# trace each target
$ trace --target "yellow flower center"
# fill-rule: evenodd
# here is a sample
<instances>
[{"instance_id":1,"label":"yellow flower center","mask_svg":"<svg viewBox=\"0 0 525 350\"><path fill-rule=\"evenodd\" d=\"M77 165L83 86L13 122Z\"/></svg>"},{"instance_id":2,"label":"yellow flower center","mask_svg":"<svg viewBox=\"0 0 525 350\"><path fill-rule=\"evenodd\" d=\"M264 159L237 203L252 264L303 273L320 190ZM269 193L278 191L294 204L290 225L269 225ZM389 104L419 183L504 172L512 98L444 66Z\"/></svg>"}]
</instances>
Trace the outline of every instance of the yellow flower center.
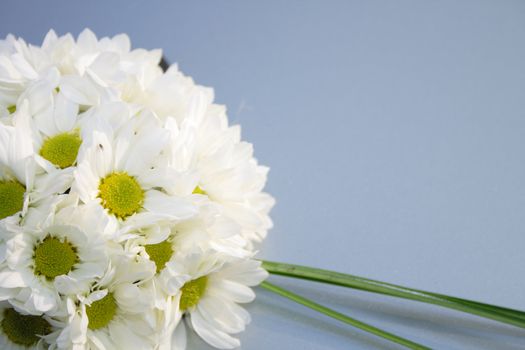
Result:
<instances>
[{"instance_id":1,"label":"yellow flower center","mask_svg":"<svg viewBox=\"0 0 525 350\"><path fill-rule=\"evenodd\" d=\"M166 264L171 258L173 254L173 250L171 242L167 241L168 240L155 244L145 245L144 247L149 257L156 265L156 272L158 273L164 268Z\"/></svg>"},{"instance_id":2,"label":"yellow flower center","mask_svg":"<svg viewBox=\"0 0 525 350\"><path fill-rule=\"evenodd\" d=\"M11 342L24 347L30 347L36 344L40 340L40 336L48 335L52 329L50 324L42 316L23 315L11 308L4 310L4 317L1 323L2 330L3 332Z\"/></svg>"},{"instance_id":3,"label":"yellow flower center","mask_svg":"<svg viewBox=\"0 0 525 350\"><path fill-rule=\"evenodd\" d=\"M16 105L12 105L8 107L7 108L8 112L11 114L15 113L17 108Z\"/></svg>"},{"instance_id":4,"label":"yellow flower center","mask_svg":"<svg viewBox=\"0 0 525 350\"><path fill-rule=\"evenodd\" d=\"M208 276L204 276L188 282L181 288L182 295L179 303L179 307L181 311L185 311L185 310L198 304L206 289L208 280Z\"/></svg>"},{"instance_id":5,"label":"yellow flower center","mask_svg":"<svg viewBox=\"0 0 525 350\"><path fill-rule=\"evenodd\" d=\"M123 219L139 211L142 207L144 196L144 192L135 178L130 176L126 173L118 173L117 172L109 175L102 179L99 186L99 198L101 198L102 206L108 210L112 214L119 218Z\"/></svg>"},{"instance_id":6,"label":"yellow flower center","mask_svg":"<svg viewBox=\"0 0 525 350\"><path fill-rule=\"evenodd\" d=\"M55 237L48 236L34 249L34 271L36 275L43 275L49 279L53 279L57 276L69 273L78 261L78 257L76 253L76 248L71 245L67 240L61 241Z\"/></svg>"},{"instance_id":7,"label":"yellow flower center","mask_svg":"<svg viewBox=\"0 0 525 350\"><path fill-rule=\"evenodd\" d=\"M193 189L193 194L197 194L206 195L208 194L199 186L196 186L194 190Z\"/></svg>"},{"instance_id":8,"label":"yellow flower center","mask_svg":"<svg viewBox=\"0 0 525 350\"><path fill-rule=\"evenodd\" d=\"M22 210L23 209L24 201L25 187L17 181L0 181L0 220L12 215Z\"/></svg>"},{"instance_id":9,"label":"yellow flower center","mask_svg":"<svg viewBox=\"0 0 525 350\"><path fill-rule=\"evenodd\" d=\"M40 151L40 155L47 160L58 167L63 169L71 166L75 163L78 153L82 141L78 133L62 133L49 138L45 140Z\"/></svg>"},{"instance_id":10,"label":"yellow flower center","mask_svg":"<svg viewBox=\"0 0 525 350\"><path fill-rule=\"evenodd\" d=\"M117 309L117 305L114 297L112 293L108 293L105 297L94 302L90 306L86 306L86 312L88 319L88 328L94 330L102 328L107 326L113 319L116 313Z\"/></svg>"}]
</instances>

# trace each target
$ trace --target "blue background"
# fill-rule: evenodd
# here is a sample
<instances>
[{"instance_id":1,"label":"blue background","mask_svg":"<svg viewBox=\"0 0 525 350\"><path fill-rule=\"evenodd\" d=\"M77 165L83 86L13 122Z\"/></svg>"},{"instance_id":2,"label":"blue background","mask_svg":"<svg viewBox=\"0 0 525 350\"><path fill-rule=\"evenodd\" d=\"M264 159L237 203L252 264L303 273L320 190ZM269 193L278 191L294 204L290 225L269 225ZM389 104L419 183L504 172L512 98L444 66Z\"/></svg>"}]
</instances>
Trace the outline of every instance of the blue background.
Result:
<instances>
[{"instance_id":1,"label":"blue background","mask_svg":"<svg viewBox=\"0 0 525 350\"><path fill-rule=\"evenodd\" d=\"M165 56L201 84L215 87L218 102L228 105L231 122L242 124L244 138L254 143L258 159L272 168L267 189L279 200L273 212L275 225L260 252L264 258L328 268L418 288L525 310L525 1L200 1L3 1L0 5L0 36L13 33L39 45L48 29L76 34L88 26L99 36L128 32L135 47L164 48ZM435 307L352 291L274 278L276 282L375 325L439 349L525 349L525 331ZM393 344L333 322L259 289L257 301L249 306L254 321L242 335L243 349L398 349ZM191 348L208 349L201 341L192 337Z\"/></svg>"}]
</instances>

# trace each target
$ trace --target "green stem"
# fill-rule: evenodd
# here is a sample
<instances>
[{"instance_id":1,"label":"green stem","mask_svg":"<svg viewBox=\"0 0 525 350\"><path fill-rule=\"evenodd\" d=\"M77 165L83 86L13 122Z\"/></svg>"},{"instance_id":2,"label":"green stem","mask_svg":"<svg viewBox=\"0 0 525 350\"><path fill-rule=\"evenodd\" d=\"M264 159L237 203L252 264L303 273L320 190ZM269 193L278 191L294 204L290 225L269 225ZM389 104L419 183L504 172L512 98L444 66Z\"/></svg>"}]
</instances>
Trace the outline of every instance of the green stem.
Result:
<instances>
[{"instance_id":1,"label":"green stem","mask_svg":"<svg viewBox=\"0 0 525 350\"><path fill-rule=\"evenodd\" d=\"M336 311L316 303L310 300L268 282L262 282L260 286L268 290L314 310L338 320L380 337L399 344L411 349L424 350L429 348L400 337L347 316Z\"/></svg>"},{"instance_id":2,"label":"green stem","mask_svg":"<svg viewBox=\"0 0 525 350\"><path fill-rule=\"evenodd\" d=\"M263 268L273 274L286 276L327 283L375 293L413 300L441 306L476 315L520 327L525 328L525 312L497 306L430 292L423 291L351 275L326 270L296 265L267 261L263 261Z\"/></svg>"}]
</instances>

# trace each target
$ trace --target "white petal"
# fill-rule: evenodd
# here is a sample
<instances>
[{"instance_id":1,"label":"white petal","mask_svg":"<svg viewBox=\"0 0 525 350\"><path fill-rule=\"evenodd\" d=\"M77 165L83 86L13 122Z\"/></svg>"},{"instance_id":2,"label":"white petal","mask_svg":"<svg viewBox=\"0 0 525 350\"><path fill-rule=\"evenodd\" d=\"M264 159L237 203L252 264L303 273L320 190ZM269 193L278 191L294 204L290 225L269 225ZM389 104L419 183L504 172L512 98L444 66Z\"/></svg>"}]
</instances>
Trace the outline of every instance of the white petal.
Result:
<instances>
[{"instance_id":1,"label":"white petal","mask_svg":"<svg viewBox=\"0 0 525 350\"><path fill-rule=\"evenodd\" d=\"M97 105L100 99L100 95L94 83L90 80L86 78L70 75L62 76L60 86L60 90L62 94L69 99L74 102L80 105Z\"/></svg>"},{"instance_id":2,"label":"white petal","mask_svg":"<svg viewBox=\"0 0 525 350\"><path fill-rule=\"evenodd\" d=\"M94 51L97 49L97 45L98 41L96 36L90 29L86 28L79 35L77 39L77 43L79 47L86 51Z\"/></svg>"},{"instance_id":3,"label":"white petal","mask_svg":"<svg viewBox=\"0 0 525 350\"><path fill-rule=\"evenodd\" d=\"M130 51L131 47L131 43L129 38L128 35L124 34L117 34L119 35L115 35L112 39L112 41L120 51L122 53L126 53Z\"/></svg>"},{"instance_id":4,"label":"white petal","mask_svg":"<svg viewBox=\"0 0 525 350\"><path fill-rule=\"evenodd\" d=\"M96 291L92 293L86 298L85 303L89 305L94 302L103 298L107 295L108 291L109 290L106 289L102 290Z\"/></svg>"},{"instance_id":5,"label":"white petal","mask_svg":"<svg viewBox=\"0 0 525 350\"><path fill-rule=\"evenodd\" d=\"M0 272L0 287L5 288L12 288L25 287L26 285L23 276L20 272L16 271L4 271Z\"/></svg>"},{"instance_id":6,"label":"white petal","mask_svg":"<svg viewBox=\"0 0 525 350\"><path fill-rule=\"evenodd\" d=\"M242 284L226 280L216 280L213 284L213 288L210 288L210 293L214 292L217 296L218 295L226 297L235 302L242 303L249 303L255 299L255 294L251 288Z\"/></svg>"},{"instance_id":7,"label":"white petal","mask_svg":"<svg viewBox=\"0 0 525 350\"><path fill-rule=\"evenodd\" d=\"M100 178L94 171L88 162L84 162L79 165L74 173L74 178L75 180L72 187L72 191L78 194L82 200L86 203L96 198L98 194L98 189Z\"/></svg>"},{"instance_id":8,"label":"white petal","mask_svg":"<svg viewBox=\"0 0 525 350\"><path fill-rule=\"evenodd\" d=\"M132 322L121 323L123 322L113 322L109 324L109 331L111 338L118 346L118 348L123 349L135 350L152 349L152 344L148 341L146 337L136 334L137 330L143 333L148 333L148 330L146 324L134 324L137 326L142 326L139 328L130 328L129 326Z\"/></svg>"},{"instance_id":9,"label":"white petal","mask_svg":"<svg viewBox=\"0 0 525 350\"><path fill-rule=\"evenodd\" d=\"M144 208L150 212L168 217L174 220L180 220L189 218L196 214L197 210L189 201L176 197L167 195L157 190L146 191L144 203Z\"/></svg>"},{"instance_id":10,"label":"white petal","mask_svg":"<svg viewBox=\"0 0 525 350\"><path fill-rule=\"evenodd\" d=\"M222 275L227 279L237 282L244 285L250 286L254 286L259 284L268 277L268 272L260 267L261 263L255 260L243 260L230 264L223 269L220 273Z\"/></svg>"},{"instance_id":11,"label":"white petal","mask_svg":"<svg viewBox=\"0 0 525 350\"><path fill-rule=\"evenodd\" d=\"M58 295L54 295L51 291L42 288L40 289L33 289L32 297L31 299L33 302L35 309L42 312L46 312L54 309L57 305L57 301Z\"/></svg>"},{"instance_id":12,"label":"white petal","mask_svg":"<svg viewBox=\"0 0 525 350\"><path fill-rule=\"evenodd\" d=\"M26 78L30 80L34 80L38 78L38 74L35 70L27 61L21 54L17 53L11 56L11 61L14 65L18 71L20 73Z\"/></svg>"},{"instance_id":13,"label":"white petal","mask_svg":"<svg viewBox=\"0 0 525 350\"><path fill-rule=\"evenodd\" d=\"M240 341L237 339L232 337L226 333L213 328L198 312L191 313L191 322L194 329L197 334L210 345L220 349L232 349L240 346Z\"/></svg>"},{"instance_id":14,"label":"white petal","mask_svg":"<svg viewBox=\"0 0 525 350\"><path fill-rule=\"evenodd\" d=\"M80 294L86 291L86 289L89 289L89 283L82 283L76 279L73 278L67 275L61 275L56 277L53 283L55 287L58 292L64 295L73 295Z\"/></svg>"},{"instance_id":15,"label":"white petal","mask_svg":"<svg viewBox=\"0 0 525 350\"><path fill-rule=\"evenodd\" d=\"M61 132L67 132L73 129L75 125L77 119L78 109L78 105L69 100L65 97L63 93L59 93L55 99L54 114L54 122L58 131Z\"/></svg>"},{"instance_id":16,"label":"white petal","mask_svg":"<svg viewBox=\"0 0 525 350\"><path fill-rule=\"evenodd\" d=\"M237 333L243 331L247 322L245 322L244 315L239 313L233 312L229 306L234 303L216 298L208 298L210 297L201 299L197 308L197 310L201 315L210 325L218 330L228 333Z\"/></svg>"}]
</instances>

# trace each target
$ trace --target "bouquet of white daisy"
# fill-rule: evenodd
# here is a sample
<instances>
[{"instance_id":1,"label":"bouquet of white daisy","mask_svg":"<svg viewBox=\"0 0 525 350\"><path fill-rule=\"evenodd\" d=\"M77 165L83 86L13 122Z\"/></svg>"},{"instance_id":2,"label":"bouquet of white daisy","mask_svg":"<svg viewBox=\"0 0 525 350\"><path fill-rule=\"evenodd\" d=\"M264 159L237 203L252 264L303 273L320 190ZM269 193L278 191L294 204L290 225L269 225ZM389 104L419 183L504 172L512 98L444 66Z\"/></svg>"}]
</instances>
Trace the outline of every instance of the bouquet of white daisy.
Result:
<instances>
[{"instance_id":1,"label":"bouquet of white daisy","mask_svg":"<svg viewBox=\"0 0 525 350\"><path fill-rule=\"evenodd\" d=\"M227 348L239 346L239 341L230 335L242 331L249 320L249 314L239 305L254 300L254 292L249 288L263 281L268 274L254 258L253 244L263 238L271 224L268 213L274 202L271 196L262 192L268 170L254 159L251 145L240 140L240 128L229 126L224 107L213 103L213 90L196 85L173 66L164 74L159 65L161 51L130 50L129 39L124 35L99 40L87 29L75 40L70 34L59 38L51 31L40 48L10 36L0 43L0 248L1 253L0 282L0 344L2 349L37 348L84 349L158 349L184 348L186 321L196 333L213 346Z\"/></svg>"},{"instance_id":2,"label":"bouquet of white daisy","mask_svg":"<svg viewBox=\"0 0 525 350\"><path fill-rule=\"evenodd\" d=\"M241 304L250 302L256 297L251 287L258 285L366 331L412 348L424 347L346 316L264 281L269 272L318 281L437 304L524 327L525 317L522 312L392 285L328 271L256 260L256 247L273 225L268 214L275 200L263 190L269 168L257 164L251 144L242 141L239 126L229 126L225 107L214 103L213 90L197 85L174 65L163 71L160 66L161 51L131 50L128 36L98 39L87 29L76 40L70 34L59 37L51 30L40 47L30 45L10 35L0 42L0 348L9 349L185 349L187 328L191 329L212 346L225 349L238 347L240 343L233 335L244 330L251 318Z\"/></svg>"}]
</instances>

